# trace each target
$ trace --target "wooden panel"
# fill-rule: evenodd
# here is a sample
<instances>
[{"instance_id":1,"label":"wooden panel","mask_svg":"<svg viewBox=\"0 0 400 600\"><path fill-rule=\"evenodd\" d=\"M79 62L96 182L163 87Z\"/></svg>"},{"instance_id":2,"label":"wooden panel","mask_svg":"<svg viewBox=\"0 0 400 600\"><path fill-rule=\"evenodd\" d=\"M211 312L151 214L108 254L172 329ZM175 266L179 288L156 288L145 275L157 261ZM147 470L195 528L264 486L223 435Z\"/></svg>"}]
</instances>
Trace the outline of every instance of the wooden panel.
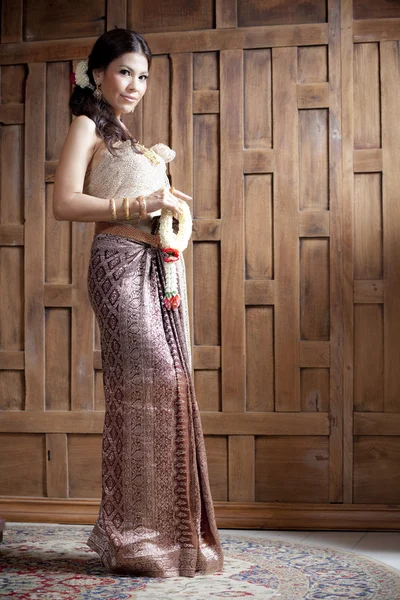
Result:
<instances>
[{"instance_id":1,"label":"wooden panel","mask_svg":"<svg viewBox=\"0 0 400 600\"><path fill-rule=\"evenodd\" d=\"M272 177L269 175L247 175L244 179L245 211L245 278L259 280L273 278L273 209L272 186Z\"/></svg>"},{"instance_id":2,"label":"wooden panel","mask_svg":"<svg viewBox=\"0 0 400 600\"><path fill-rule=\"evenodd\" d=\"M382 191L384 243L383 248L383 253L385 260L384 334L384 354L385 358L384 377L385 410L389 412L400 412L399 396L400 382L400 371L398 366L400 362L400 303L399 252L398 246L400 237L400 206L398 194L400 187L400 171L399 167L400 145L400 122L398 116L398 104L397 100L400 96L400 68L399 51L400 41L381 43L381 61L380 65L382 94L382 133L383 181Z\"/></svg>"},{"instance_id":3,"label":"wooden panel","mask_svg":"<svg viewBox=\"0 0 400 600\"><path fill-rule=\"evenodd\" d=\"M384 503L391 504L400 503L400 437L372 436L367 437L355 436L354 441L354 503Z\"/></svg>"},{"instance_id":4,"label":"wooden panel","mask_svg":"<svg viewBox=\"0 0 400 600\"><path fill-rule=\"evenodd\" d=\"M354 19L373 19L389 17L400 17L400 6L396 0L375 0L372 2L369 0L353 0L353 15Z\"/></svg>"},{"instance_id":5,"label":"wooden panel","mask_svg":"<svg viewBox=\"0 0 400 600\"><path fill-rule=\"evenodd\" d=\"M354 411L384 411L384 404L383 374L384 368L383 341L383 305L362 305L356 304L354 308L355 327L354 332Z\"/></svg>"},{"instance_id":6,"label":"wooden panel","mask_svg":"<svg viewBox=\"0 0 400 600\"><path fill-rule=\"evenodd\" d=\"M297 49L298 63L298 82L304 84L311 83L324 82L328 81L328 46L304 46Z\"/></svg>"},{"instance_id":7,"label":"wooden panel","mask_svg":"<svg viewBox=\"0 0 400 600\"><path fill-rule=\"evenodd\" d=\"M12 433L2 433L0 436L0 484L1 494L5 496L9 495L16 496L30 496L41 497L45 495L45 436L42 434L33 434L25 433L16 435Z\"/></svg>"},{"instance_id":8,"label":"wooden panel","mask_svg":"<svg viewBox=\"0 0 400 600\"><path fill-rule=\"evenodd\" d=\"M204 433L211 435L218 435L222 432L227 435L284 435L293 436L316 435L327 436L330 430L329 416L324 413L289 413L261 412L203 411L201 416ZM104 413L99 411L21 411L0 411L0 432L15 433L65 433L100 434L103 428L104 420Z\"/></svg>"},{"instance_id":9,"label":"wooden panel","mask_svg":"<svg viewBox=\"0 0 400 600\"><path fill-rule=\"evenodd\" d=\"M71 389L71 315L69 308L46 309L45 325L46 369L46 410L69 410L71 405L70 399ZM90 371L88 371L85 377L89 376Z\"/></svg>"},{"instance_id":10,"label":"wooden panel","mask_svg":"<svg viewBox=\"0 0 400 600\"><path fill-rule=\"evenodd\" d=\"M302 239L300 245L300 334L302 340L329 340L330 332L329 307L330 303L329 298L329 249L327 240L311 239Z\"/></svg>"},{"instance_id":11,"label":"wooden panel","mask_svg":"<svg viewBox=\"0 0 400 600\"><path fill-rule=\"evenodd\" d=\"M19 126L14 125L8 126L0 125L0 138L2 150L0 158L1 173L8 175L1 180L0 213L0 221L2 225L14 225L22 224L24 220L23 173L23 156L21 148L23 148L23 129ZM18 75L11 67L6 68L2 67L1 71L2 91L2 102L5 102L3 88L7 96L8 79L13 76L15 77L14 84L18 86L22 84ZM9 201L11 197L14 201Z\"/></svg>"},{"instance_id":12,"label":"wooden panel","mask_svg":"<svg viewBox=\"0 0 400 600\"><path fill-rule=\"evenodd\" d=\"M398 531L400 523L398 506L387 506L383 504L360 505L308 503L274 503L231 502L217 501L214 506L218 527L273 530L279 529L284 530L292 529L301 530L347 530L362 531L366 529L380 531ZM10 498L0 498L0 512L7 522L12 521L82 524L94 524L98 516L99 505L98 500L82 499L70 499L20 498L12 497Z\"/></svg>"},{"instance_id":13,"label":"wooden panel","mask_svg":"<svg viewBox=\"0 0 400 600\"><path fill-rule=\"evenodd\" d=\"M381 149L360 149L354 151L354 173L365 172L369 173L371 172L382 171L382 153Z\"/></svg>"},{"instance_id":14,"label":"wooden panel","mask_svg":"<svg viewBox=\"0 0 400 600\"><path fill-rule=\"evenodd\" d=\"M194 382L196 393L196 398L200 411L221 411L221 375L219 370L195 370L194 377Z\"/></svg>"},{"instance_id":15,"label":"wooden panel","mask_svg":"<svg viewBox=\"0 0 400 600\"><path fill-rule=\"evenodd\" d=\"M101 444L101 435L90 435L70 434L68 438L69 497L80 498L101 498L101 459L102 455Z\"/></svg>"},{"instance_id":16,"label":"wooden panel","mask_svg":"<svg viewBox=\"0 0 400 600\"><path fill-rule=\"evenodd\" d=\"M71 283L71 244L72 226L71 222L65 221L58 221L54 218L52 204L52 194L53 190L51 185L51 190L47 186L46 201L46 223L45 246L45 281L50 283L59 284L66 284Z\"/></svg>"},{"instance_id":17,"label":"wooden panel","mask_svg":"<svg viewBox=\"0 0 400 600\"><path fill-rule=\"evenodd\" d=\"M193 253L194 275L194 343L197 345L219 345L221 337L220 314L220 266L219 249L218 244L203 242L194 244Z\"/></svg>"},{"instance_id":18,"label":"wooden panel","mask_svg":"<svg viewBox=\"0 0 400 600\"><path fill-rule=\"evenodd\" d=\"M169 163L171 176L170 181L173 186L194 198L193 163L193 108L192 104L193 94L193 54L189 52L170 56L171 70L171 96L170 103L169 124L171 135L171 146L176 152L176 159ZM186 273L189 319L193 324L193 244L191 240L184 254ZM194 344L194 330L191 326L190 332L192 348ZM193 215L193 200L187 202ZM193 361L192 372L195 366Z\"/></svg>"},{"instance_id":19,"label":"wooden panel","mask_svg":"<svg viewBox=\"0 0 400 600\"><path fill-rule=\"evenodd\" d=\"M245 341L244 318L244 276L243 272L244 252L243 161L243 56L242 50L222 51L220 60L221 78L221 215L222 219L221 236L221 301L222 305L221 326L222 399L224 411L244 410L245 404Z\"/></svg>"},{"instance_id":20,"label":"wooden panel","mask_svg":"<svg viewBox=\"0 0 400 600\"><path fill-rule=\"evenodd\" d=\"M245 280L245 305L267 305L274 304L275 300L275 281L271 280Z\"/></svg>"},{"instance_id":21,"label":"wooden panel","mask_svg":"<svg viewBox=\"0 0 400 600\"><path fill-rule=\"evenodd\" d=\"M320 109L315 110L299 110L299 167L300 191L299 204L300 210L317 209L325 210L329 208L328 190L328 115L326 110Z\"/></svg>"},{"instance_id":22,"label":"wooden panel","mask_svg":"<svg viewBox=\"0 0 400 600\"><path fill-rule=\"evenodd\" d=\"M192 241L219 241L221 238L221 221L218 219L193 219Z\"/></svg>"},{"instance_id":23,"label":"wooden panel","mask_svg":"<svg viewBox=\"0 0 400 600\"><path fill-rule=\"evenodd\" d=\"M295 496L297 502L328 502L329 464L329 450L327 438L312 436L290 439L285 436L275 438L259 436L255 440L255 471L256 475L255 496L255 502L291 502Z\"/></svg>"},{"instance_id":24,"label":"wooden panel","mask_svg":"<svg viewBox=\"0 0 400 600\"><path fill-rule=\"evenodd\" d=\"M297 88L298 109L324 108L329 107L329 87L327 83L314 83L312 84L298 84Z\"/></svg>"},{"instance_id":25,"label":"wooden panel","mask_svg":"<svg viewBox=\"0 0 400 600\"><path fill-rule=\"evenodd\" d=\"M208 52L198 52L193 54L193 90L219 90L219 56L217 52L210 51Z\"/></svg>"},{"instance_id":26,"label":"wooden panel","mask_svg":"<svg viewBox=\"0 0 400 600\"><path fill-rule=\"evenodd\" d=\"M34 0L26 0L24 4L24 17L23 21L24 31L24 37L25 41L53 40L56 38L97 37L104 32L104 17L99 20L99 15L104 15L104 3L100 0L93 0L89 4L75 3L71 5L66 5L62 3L49 3L44 0L38 2ZM80 17L78 21L76 18L76 11L78 8L80 12Z\"/></svg>"},{"instance_id":27,"label":"wooden panel","mask_svg":"<svg viewBox=\"0 0 400 600\"><path fill-rule=\"evenodd\" d=\"M193 31L174 32L173 36L163 33L146 33L146 39L152 51L153 55L183 52L194 52L241 48L245 49L254 48L312 45L327 44L327 23L314 24L287 25L277 26L258 26L250 28L228 28L219 30ZM0 65L7 65L16 63L79 59L89 54L92 48L94 39L88 41L79 39L57 40L50 45L46 42L41 42L14 44L3 44L0 48Z\"/></svg>"},{"instance_id":28,"label":"wooden panel","mask_svg":"<svg viewBox=\"0 0 400 600\"><path fill-rule=\"evenodd\" d=\"M305 367L329 367L331 359L331 351L329 342L317 341L301 341L299 345L300 359L300 366Z\"/></svg>"},{"instance_id":29,"label":"wooden panel","mask_svg":"<svg viewBox=\"0 0 400 600\"><path fill-rule=\"evenodd\" d=\"M370 174L355 174L354 182L354 279L383 279L383 233L381 191L382 187L381 174Z\"/></svg>"},{"instance_id":30,"label":"wooden panel","mask_svg":"<svg viewBox=\"0 0 400 600\"><path fill-rule=\"evenodd\" d=\"M279 0L279 2L267 3L254 0L238 0L238 26L243 27L251 25L273 25L287 23L316 23L326 21L326 3L322 0L298 0L295 5L295 10L293 10L293 3L289 0Z\"/></svg>"},{"instance_id":31,"label":"wooden panel","mask_svg":"<svg viewBox=\"0 0 400 600\"><path fill-rule=\"evenodd\" d=\"M330 211L326 210L310 210L304 211L304 210L299 213L298 218L299 231L298 232L299 237L326 237L330 236Z\"/></svg>"},{"instance_id":32,"label":"wooden panel","mask_svg":"<svg viewBox=\"0 0 400 600\"><path fill-rule=\"evenodd\" d=\"M200 113L220 113L219 104L219 90L202 90L198 91L194 90L193 93L193 114Z\"/></svg>"},{"instance_id":33,"label":"wooden panel","mask_svg":"<svg viewBox=\"0 0 400 600\"><path fill-rule=\"evenodd\" d=\"M0 370L0 411L19 411L24 410L25 400L25 384L23 371L9 370Z\"/></svg>"},{"instance_id":34,"label":"wooden panel","mask_svg":"<svg viewBox=\"0 0 400 600\"><path fill-rule=\"evenodd\" d=\"M275 168L274 181L274 228L275 278L276 282L275 305L275 345L276 411L295 411L300 409L300 398L299 348L297 343L299 335L299 274L298 270L299 258L298 229L297 221L298 207L298 136L296 83L297 77L297 54L295 49L289 48L273 49L273 84Z\"/></svg>"},{"instance_id":35,"label":"wooden panel","mask_svg":"<svg viewBox=\"0 0 400 600\"><path fill-rule=\"evenodd\" d=\"M245 149L243 153L243 159L244 163L243 167L244 173L274 173L274 150L263 150Z\"/></svg>"},{"instance_id":36,"label":"wooden panel","mask_svg":"<svg viewBox=\"0 0 400 600\"><path fill-rule=\"evenodd\" d=\"M379 87L379 55L378 44L356 44L354 47L354 149L380 148L380 110Z\"/></svg>"},{"instance_id":37,"label":"wooden panel","mask_svg":"<svg viewBox=\"0 0 400 600\"><path fill-rule=\"evenodd\" d=\"M216 28L231 27L237 27L237 4L236 0L216 0L215 4L216 14Z\"/></svg>"},{"instance_id":38,"label":"wooden panel","mask_svg":"<svg viewBox=\"0 0 400 600\"><path fill-rule=\"evenodd\" d=\"M355 42L370 42L388 40L400 40L400 18L386 18L384 19L368 19L360 21L355 21L353 27L353 38Z\"/></svg>"},{"instance_id":39,"label":"wooden panel","mask_svg":"<svg viewBox=\"0 0 400 600\"><path fill-rule=\"evenodd\" d=\"M22 225L0 225L0 246L24 246L24 230Z\"/></svg>"},{"instance_id":40,"label":"wooden panel","mask_svg":"<svg viewBox=\"0 0 400 600\"><path fill-rule=\"evenodd\" d=\"M75 290L75 305L72 312L71 329L71 410L93 410L94 399L93 352L93 313L89 301L86 286L82 285L87 279L88 264L90 256L90 248L93 237L94 223L74 222L72 226L72 278Z\"/></svg>"},{"instance_id":41,"label":"wooden panel","mask_svg":"<svg viewBox=\"0 0 400 600\"><path fill-rule=\"evenodd\" d=\"M21 248L13 248L1 247L0 253L0 349L4 351L16 351L24 349L23 289L24 285L23 278L23 252Z\"/></svg>"},{"instance_id":42,"label":"wooden panel","mask_svg":"<svg viewBox=\"0 0 400 600\"><path fill-rule=\"evenodd\" d=\"M341 283L333 293L338 297L336 317L342 322L336 333L343 338L342 347L343 359L338 366L337 377L334 383L334 392L342 386L342 410L338 407L339 417L338 421L343 423L343 455L341 459L343 466L343 484L337 482L344 490L339 496L344 503L351 503L353 496L353 398L354 376L354 326L353 285L354 279L353 266L353 243L354 239L353 222L354 218L353 211L354 176L353 169L354 137L354 89L353 84L354 70L352 24L352 0L347 0L341 5L339 26L342 33L340 37L341 82L340 86L341 116L330 130L337 134L337 140L341 140L340 155L332 166L332 171L337 169L342 175L337 199L340 204L331 206L336 209L337 227L337 237L342 232L343 239L337 238L336 252L343 250L342 268L335 273L336 278L342 276ZM340 340L336 339L331 341L335 344ZM341 120L341 130L338 124Z\"/></svg>"},{"instance_id":43,"label":"wooden panel","mask_svg":"<svg viewBox=\"0 0 400 600\"><path fill-rule=\"evenodd\" d=\"M95 373L95 385L94 383L95 388L94 411L105 410L105 400L103 380L103 376L102 371L96 370Z\"/></svg>"},{"instance_id":44,"label":"wooden panel","mask_svg":"<svg viewBox=\"0 0 400 600\"><path fill-rule=\"evenodd\" d=\"M243 55L244 79L244 147L254 149L258 148L263 149L272 147L272 117L271 94L271 50L267 49L245 51Z\"/></svg>"},{"instance_id":45,"label":"wooden panel","mask_svg":"<svg viewBox=\"0 0 400 600\"><path fill-rule=\"evenodd\" d=\"M171 81L170 64L168 56L157 56L152 59L151 72L152 83L148 85L146 93L142 101L143 121L143 127L144 135L140 141L148 147L152 145L161 142L171 146L169 122L169 112L171 88ZM183 160L175 146L172 146L177 152L177 160Z\"/></svg>"},{"instance_id":46,"label":"wooden panel","mask_svg":"<svg viewBox=\"0 0 400 600\"><path fill-rule=\"evenodd\" d=\"M256 411L258 412L274 410L274 350L273 327L273 311L272 307L254 307L246 308L246 411Z\"/></svg>"},{"instance_id":47,"label":"wooden panel","mask_svg":"<svg viewBox=\"0 0 400 600\"><path fill-rule=\"evenodd\" d=\"M27 78L26 93L26 114L24 147L25 151L25 181L29 181L29 185L25 186L25 245L24 260L25 282L25 370L26 392L26 410L33 410L44 409L45 403L45 360L43 291L44 273L43 257L44 253L44 243L45 203L43 183L43 169L45 154L44 134L45 128L45 64L29 64L29 74Z\"/></svg>"},{"instance_id":48,"label":"wooden panel","mask_svg":"<svg viewBox=\"0 0 400 600\"><path fill-rule=\"evenodd\" d=\"M400 436L400 413L372 413L374 412L362 413L357 412L354 416L354 431L355 435L366 436L376 435L379 436Z\"/></svg>"},{"instance_id":49,"label":"wooden panel","mask_svg":"<svg viewBox=\"0 0 400 600\"><path fill-rule=\"evenodd\" d=\"M67 434L47 434L46 439L46 497L68 497L68 467L67 444Z\"/></svg>"},{"instance_id":50,"label":"wooden panel","mask_svg":"<svg viewBox=\"0 0 400 600\"><path fill-rule=\"evenodd\" d=\"M380 280L354 280L354 303L383 303L384 299L384 281Z\"/></svg>"},{"instance_id":51,"label":"wooden panel","mask_svg":"<svg viewBox=\"0 0 400 600\"><path fill-rule=\"evenodd\" d=\"M254 463L255 454L254 449L254 436L229 436L229 502L247 502L254 501L255 474Z\"/></svg>"},{"instance_id":52,"label":"wooden panel","mask_svg":"<svg viewBox=\"0 0 400 600\"><path fill-rule=\"evenodd\" d=\"M193 361L195 369L204 370L212 370L219 369L221 365L221 350L220 346L194 346L193 351Z\"/></svg>"},{"instance_id":53,"label":"wooden panel","mask_svg":"<svg viewBox=\"0 0 400 600\"><path fill-rule=\"evenodd\" d=\"M205 437L205 444L207 459L210 487L213 501L224 501L228 500L228 439L226 436L217 435Z\"/></svg>"},{"instance_id":54,"label":"wooden panel","mask_svg":"<svg viewBox=\"0 0 400 600\"><path fill-rule=\"evenodd\" d=\"M219 194L220 181L219 180L220 176L218 143L219 139L219 119L217 115L209 115L194 115L193 120L194 131L193 132L194 139L193 158L195 164L197 165L193 175L194 183L194 191L193 198L194 212L193 217L198 218L214 219L220 217Z\"/></svg>"},{"instance_id":55,"label":"wooden panel","mask_svg":"<svg viewBox=\"0 0 400 600\"><path fill-rule=\"evenodd\" d=\"M319 369L307 368L301 368L301 410L307 412L324 412L329 410L330 382L330 376L329 369L317 368Z\"/></svg>"},{"instance_id":56,"label":"wooden panel","mask_svg":"<svg viewBox=\"0 0 400 600\"><path fill-rule=\"evenodd\" d=\"M213 4L212 0L193 0L188 7L186 0L171 0L168 2L149 2L145 0L139 0L128 4L127 25L128 29L139 31L143 34L149 32L161 31L164 32L171 31L204 29L214 27L214 23Z\"/></svg>"}]
</instances>

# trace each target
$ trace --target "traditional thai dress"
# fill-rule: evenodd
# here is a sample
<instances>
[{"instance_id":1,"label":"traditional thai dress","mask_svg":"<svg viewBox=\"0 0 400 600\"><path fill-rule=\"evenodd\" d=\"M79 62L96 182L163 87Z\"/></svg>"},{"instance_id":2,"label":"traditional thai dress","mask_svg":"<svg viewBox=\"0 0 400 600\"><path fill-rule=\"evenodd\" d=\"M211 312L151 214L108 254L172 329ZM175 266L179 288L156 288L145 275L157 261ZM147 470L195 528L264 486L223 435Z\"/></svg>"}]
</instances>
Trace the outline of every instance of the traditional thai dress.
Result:
<instances>
[{"instance_id":1,"label":"traditional thai dress","mask_svg":"<svg viewBox=\"0 0 400 600\"><path fill-rule=\"evenodd\" d=\"M97 224L92 244L88 274L88 293L101 333L101 349L105 402L105 416L102 443L102 495L98 518L86 544L99 555L104 566L111 572L154 577L193 576L197 573L210 574L222 569L224 559L216 523L210 488L203 432L191 374L191 356L184 258L176 262L179 292L182 302L178 309L168 311L164 304L165 278L163 255L158 244L157 229L160 209L141 221L136 213L131 220L108 230L110 223ZM86 172L83 192L104 199L143 196L170 185L165 165L176 154L163 144L154 145L158 164L135 152L128 140L119 144L118 158L106 150L98 164Z\"/></svg>"}]
</instances>

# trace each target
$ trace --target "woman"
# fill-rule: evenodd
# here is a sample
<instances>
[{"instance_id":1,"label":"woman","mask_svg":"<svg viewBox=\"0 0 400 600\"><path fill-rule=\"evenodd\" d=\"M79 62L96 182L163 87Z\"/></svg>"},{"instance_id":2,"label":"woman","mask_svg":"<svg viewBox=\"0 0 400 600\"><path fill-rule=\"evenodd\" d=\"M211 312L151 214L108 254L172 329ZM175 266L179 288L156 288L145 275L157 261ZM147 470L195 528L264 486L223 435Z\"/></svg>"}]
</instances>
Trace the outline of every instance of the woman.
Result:
<instances>
[{"instance_id":1,"label":"woman","mask_svg":"<svg viewBox=\"0 0 400 600\"><path fill-rule=\"evenodd\" d=\"M210 490L203 434L191 374L191 361L184 260L176 246L186 247L191 230L190 214L186 200L192 197L170 187L165 164L174 158L175 152L160 142L148 150L137 142L122 123L121 116L133 111L145 93L151 62L151 53L145 40L133 31L116 28L102 35L95 43L88 60L79 63L72 80L75 86L70 102L70 110L76 117L71 124L61 154L54 182L53 210L56 220L96 222L88 273L89 297L100 329L105 403L105 416L102 449L102 498L98 518L86 544L98 553L105 567L111 572L158 577L189 576L214 573L223 567L223 554L216 524ZM169 242L176 247L165 248Z\"/></svg>"}]
</instances>

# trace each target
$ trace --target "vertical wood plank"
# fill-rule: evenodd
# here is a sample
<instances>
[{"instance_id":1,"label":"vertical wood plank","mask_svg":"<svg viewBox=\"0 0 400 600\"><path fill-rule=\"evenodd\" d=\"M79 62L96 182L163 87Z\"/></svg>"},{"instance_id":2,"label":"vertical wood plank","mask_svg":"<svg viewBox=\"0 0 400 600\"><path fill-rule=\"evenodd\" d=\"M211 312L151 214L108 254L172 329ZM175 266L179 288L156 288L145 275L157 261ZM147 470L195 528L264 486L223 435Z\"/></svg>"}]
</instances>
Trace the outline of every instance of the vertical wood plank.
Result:
<instances>
[{"instance_id":1,"label":"vertical wood plank","mask_svg":"<svg viewBox=\"0 0 400 600\"><path fill-rule=\"evenodd\" d=\"M342 120L341 95L341 65L340 16L341 4L340 0L328 0L328 24L329 120L329 193L330 227L329 249L330 265L330 346L331 350L329 415L331 428L329 440L329 502L343 502L343 348L344 328L343 317L345 310L343 294L343 204L344 200L342 190L342 139L341 124ZM351 315L353 306L352 285L351 279L349 302ZM348 149L352 158L352 137Z\"/></svg>"},{"instance_id":2,"label":"vertical wood plank","mask_svg":"<svg viewBox=\"0 0 400 600\"><path fill-rule=\"evenodd\" d=\"M237 28L237 0L216 0L216 4L215 8L216 14L216 28Z\"/></svg>"},{"instance_id":3,"label":"vertical wood plank","mask_svg":"<svg viewBox=\"0 0 400 600\"><path fill-rule=\"evenodd\" d=\"M46 65L42 63L33 63L28 65L29 70L26 85L25 122L25 170L24 174L25 190L25 219L24 236L25 244L24 261L25 283L25 354L26 410L45 410L45 354L44 331L44 242L45 204L44 181L45 141L45 111Z\"/></svg>"},{"instance_id":4,"label":"vertical wood plank","mask_svg":"<svg viewBox=\"0 0 400 600\"><path fill-rule=\"evenodd\" d=\"M193 62L192 53L180 53L170 56L171 64L171 146L176 152L176 158L169 163L170 167L171 183L174 187L193 197ZM190 324L193 324L193 242L190 242L183 255L185 260L189 315ZM191 344L193 349L193 325L190 329ZM193 216L193 201L187 202ZM192 376L194 374L192 364Z\"/></svg>"},{"instance_id":5,"label":"vertical wood plank","mask_svg":"<svg viewBox=\"0 0 400 600\"><path fill-rule=\"evenodd\" d=\"M113 27L126 28L127 26L127 4L126 0L113 0L113 2L107 2L106 29L108 31L115 28Z\"/></svg>"},{"instance_id":6,"label":"vertical wood plank","mask_svg":"<svg viewBox=\"0 0 400 600\"><path fill-rule=\"evenodd\" d=\"M385 258L384 271L384 354L385 358L384 367L384 389L385 399L384 404L386 412L400 412L399 400L400 378L399 366L400 360L400 281L399 272L400 254L399 250L400 228L400 205L398 195L400 187L400 124L398 112L399 108L398 101L400 94L400 41L394 41L381 43L382 126L383 194L383 221L384 243L383 254Z\"/></svg>"},{"instance_id":7,"label":"vertical wood plank","mask_svg":"<svg viewBox=\"0 0 400 600\"><path fill-rule=\"evenodd\" d=\"M245 411L245 337L244 268L244 211L243 188L243 50L223 50L220 55L221 144L221 262L221 329L222 405L224 411Z\"/></svg>"},{"instance_id":8,"label":"vertical wood plank","mask_svg":"<svg viewBox=\"0 0 400 600\"><path fill-rule=\"evenodd\" d=\"M68 468L67 445L67 434L46 434L46 483L47 497L51 497L68 498Z\"/></svg>"},{"instance_id":9,"label":"vertical wood plank","mask_svg":"<svg viewBox=\"0 0 400 600\"><path fill-rule=\"evenodd\" d=\"M90 248L94 232L94 223L73 222L72 227L72 283L74 290L74 304L72 309L71 328L71 410L94 410L94 376L93 353L94 327L93 312L89 302L87 290L87 273L90 254Z\"/></svg>"},{"instance_id":10,"label":"vertical wood plank","mask_svg":"<svg viewBox=\"0 0 400 600\"><path fill-rule=\"evenodd\" d=\"M275 158L274 187L274 223L276 299L275 304L275 326L276 392L275 407L277 411L299 411L301 402L300 392L299 343L299 267L298 210L298 122L297 99L297 49L290 48L274 48L272 52L273 62L273 122Z\"/></svg>"},{"instance_id":11,"label":"vertical wood plank","mask_svg":"<svg viewBox=\"0 0 400 600\"><path fill-rule=\"evenodd\" d=\"M228 481L229 483L228 498L230 502L254 502L255 498L255 451L254 436L244 435L231 435L228 440L229 456L229 470Z\"/></svg>"},{"instance_id":12,"label":"vertical wood plank","mask_svg":"<svg viewBox=\"0 0 400 600\"><path fill-rule=\"evenodd\" d=\"M333 486L337 491L337 501L352 503L353 499L353 410L354 354L354 307L353 300L354 288L353 207L354 183L353 160L354 145L353 104L353 46L352 23L352 0L343 0L340 5L341 81L335 82L331 77L330 86L332 100L336 98L334 85L339 85L341 92L342 116L336 118L330 133L332 149L342 140L342 159L341 166L338 161L331 165L331 175L335 168L338 175L342 169L341 205L339 195L335 204L336 210L331 210L331 227L336 228L336 236L331 236L338 241L332 251L337 253L338 260L333 266L337 271L334 275L334 281L341 278L341 284L331 289L335 300L330 309L336 311L331 323L336 330L331 332L331 347L333 351L331 359L331 430L330 447L332 457L333 443L339 449L339 432L340 420L343 419L343 495L339 496L339 470L333 483L331 474L331 500L333 495ZM330 22L329 30L332 44L337 43L337 31ZM343 338L343 366L339 359L341 348L336 345ZM340 368L343 374L343 384L341 383ZM339 235L341 231L343 235L342 245ZM340 255L343 264L341 268L339 260ZM343 126L340 136L340 121ZM337 456L337 462L342 457Z\"/></svg>"}]
</instances>

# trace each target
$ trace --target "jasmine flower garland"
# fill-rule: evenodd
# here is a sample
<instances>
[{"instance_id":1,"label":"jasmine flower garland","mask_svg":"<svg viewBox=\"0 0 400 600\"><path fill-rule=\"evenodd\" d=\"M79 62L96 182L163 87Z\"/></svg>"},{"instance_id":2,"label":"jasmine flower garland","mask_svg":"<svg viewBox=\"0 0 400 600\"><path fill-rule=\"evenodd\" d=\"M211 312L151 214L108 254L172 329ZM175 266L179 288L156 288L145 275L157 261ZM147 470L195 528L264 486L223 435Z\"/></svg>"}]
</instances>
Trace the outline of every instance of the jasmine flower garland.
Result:
<instances>
[{"instance_id":1,"label":"jasmine flower garland","mask_svg":"<svg viewBox=\"0 0 400 600\"><path fill-rule=\"evenodd\" d=\"M166 282L165 288L164 303L167 309L177 309L180 305L181 300L178 291L177 275L175 262L179 259L180 255L187 247L192 231L192 219L189 207L185 201L179 200L180 208L184 211L178 216L179 226L179 230L176 235L173 230L173 211L168 208L163 208L161 212L159 232L161 247L163 254Z\"/></svg>"}]
</instances>

